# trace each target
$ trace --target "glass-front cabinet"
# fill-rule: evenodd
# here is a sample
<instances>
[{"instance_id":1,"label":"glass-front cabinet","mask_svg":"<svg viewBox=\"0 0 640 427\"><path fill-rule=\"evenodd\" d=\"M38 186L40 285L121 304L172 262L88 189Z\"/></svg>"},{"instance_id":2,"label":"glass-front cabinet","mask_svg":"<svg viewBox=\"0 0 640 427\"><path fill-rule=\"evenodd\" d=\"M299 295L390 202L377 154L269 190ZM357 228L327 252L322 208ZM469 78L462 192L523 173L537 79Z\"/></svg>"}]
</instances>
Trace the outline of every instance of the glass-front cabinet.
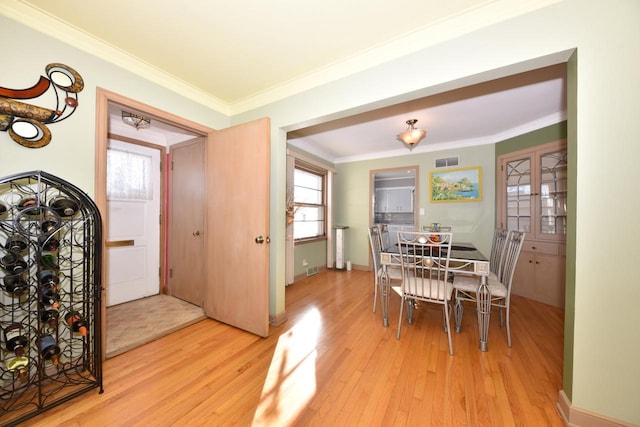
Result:
<instances>
[{"instance_id":1,"label":"glass-front cabinet","mask_svg":"<svg viewBox=\"0 0 640 427\"><path fill-rule=\"evenodd\" d=\"M565 283L565 240L567 225L567 152L565 139L500 156L498 160L498 226L526 232L525 240L512 283L512 293L559 307L564 307Z\"/></svg>"},{"instance_id":2,"label":"glass-front cabinet","mask_svg":"<svg viewBox=\"0 0 640 427\"><path fill-rule=\"evenodd\" d=\"M500 162L502 197L500 221L501 226L526 232L533 238L540 240L564 241L566 233L567 175L567 151L563 141L550 144L546 144L542 147L501 156Z\"/></svg>"}]
</instances>

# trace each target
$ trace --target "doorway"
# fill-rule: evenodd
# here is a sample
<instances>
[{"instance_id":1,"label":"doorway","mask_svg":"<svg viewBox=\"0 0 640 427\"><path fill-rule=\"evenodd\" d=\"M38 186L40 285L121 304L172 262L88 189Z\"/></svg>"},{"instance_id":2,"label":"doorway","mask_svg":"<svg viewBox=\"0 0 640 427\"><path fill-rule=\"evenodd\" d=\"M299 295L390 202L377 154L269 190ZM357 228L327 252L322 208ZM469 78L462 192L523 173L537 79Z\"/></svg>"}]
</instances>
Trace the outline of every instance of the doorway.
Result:
<instances>
[{"instance_id":1,"label":"doorway","mask_svg":"<svg viewBox=\"0 0 640 427\"><path fill-rule=\"evenodd\" d=\"M95 200L103 216L103 227L105 234L113 220L107 200L107 153L109 142L116 134L118 140L128 144L155 148L159 152L160 164L166 163L166 151L172 143L200 136L206 140L210 129L152 107L98 88L97 95L96 152L96 171ZM107 310L106 298L102 297L102 338L103 360L109 352L107 344L110 325L114 325L124 318L130 325L132 316L136 316L137 322L149 320L150 316L134 314L133 309L127 311L127 304L149 300L154 307L161 306L157 298L165 296L166 264L166 239L167 231L166 220L156 221L159 226L159 245L158 262L155 275L158 279L152 287L151 296L144 296L129 303L115 304ZM151 118L155 126L148 130L140 130L124 125L120 117L122 109ZM109 285L111 266L117 260L103 247L102 283L108 296L110 292ZM167 168L163 164L160 182L160 216L166 219L166 198L165 189ZM147 329L151 334L156 332L158 321L154 327L127 328L137 330ZM150 338L139 334L136 338L140 343ZM118 318L110 318L110 314L116 309ZM202 318L204 318L201 307L196 307ZM144 309L142 313L149 313L148 309ZM177 316L172 319L178 321Z\"/></svg>"},{"instance_id":2,"label":"doorway","mask_svg":"<svg viewBox=\"0 0 640 427\"><path fill-rule=\"evenodd\" d=\"M417 231L419 224L418 218L419 202L418 197L419 191L418 182L419 166L404 167L370 171L370 196L371 200L370 207L370 225L379 224L385 226L388 231L389 242L385 242L385 246L394 245L397 241L397 231Z\"/></svg>"}]
</instances>

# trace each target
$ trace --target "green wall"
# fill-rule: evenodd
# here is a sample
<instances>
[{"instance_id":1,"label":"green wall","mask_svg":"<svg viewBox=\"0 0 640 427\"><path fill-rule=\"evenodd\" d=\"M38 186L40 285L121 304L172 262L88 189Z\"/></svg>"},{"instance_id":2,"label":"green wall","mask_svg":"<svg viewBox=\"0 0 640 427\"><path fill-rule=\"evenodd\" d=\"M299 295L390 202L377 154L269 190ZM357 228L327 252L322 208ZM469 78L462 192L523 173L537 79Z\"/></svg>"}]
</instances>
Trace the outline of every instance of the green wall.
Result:
<instances>
[{"instance_id":1,"label":"green wall","mask_svg":"<svg viewBox=\"0 0 640 427\"><path fill-rule=\"evenodd\" d=\"M535 131L504 140L496 144L495 152L496 158L504 154L513 152L532 147L548 142L556 141L567 137L567 122L563 120L563 122L542 128Z\"/></svg>"},{"instance_id":2,"label":"green wall","mask_svg":"<svg viewBox=\"0 0 640 427\"><path fill-rule=\"evenodd\" d=\"M335 223L349 226L346 236L348 242L347 257L354 265L365 266L369 264L370 249L368 241L367 228L370 223L370 207L372 202L370 192L370 171L374 170L418 165L418 207L424 209L426 215L418 217L418 228L434 222L453 226L456 241L474 243L483 253L489 253L495 220L495 157L493 144L458 149L408 154L404 156L338 164L335 183ZM430 172L435 171L435 158L460 156L460 167L480 166L482 171L482 200L475 202L442 202L434 203L430 201ZM423 143L428 145L428 137ZM440 167L438 171L446 170Z\"/></svg>"},{"instance_id":3,"label":"green wall","mask_svg":"<svg viewBox=\"0 0 640 427\"><path fill-rule=\"evenodd\" d=\"M363 268L369 265L369 244L366 230L370 222L370 171L405 166L419 166L418 197L419 207L425 209L425 215L418 217L418 229L425 225L435 222L454 226L456 241L473 242L485 253L489 253L492 235L486 231L494 229L496 210L496 180L495 171L496 159L500 155L564 138L566 138L566 121L489 145L452 150L437 151L376 160L344 163L337 165L337 173L334 188L334 223L349 226L345 234L347 240L345 250L346 258L359 268ZM429 198L429 173L434 170L435 158L459 156L461 163L458 167L482 166L483 192L481 202L448 203L432 203ZM326 266L326 241L295 245L295 265L294 272L296 277L306 272L302 263L305 258L310 266ZM487 209L490 204L493 208Z\"/></svg>"},{"instance_id":4,"label":"green wall","mask_svg":"<svg viewBox=\"0 0 640 427\"><path fill-rule=\"evenodd\" d=\"M295 245L294 250L294 276L297 277L306 273L306 268L317 267L321 269L327 266L327 258L326 253L327 241L324 240ZM309 263L306 267L302 264L305 259Z\"/></svg>"}]
</instances>

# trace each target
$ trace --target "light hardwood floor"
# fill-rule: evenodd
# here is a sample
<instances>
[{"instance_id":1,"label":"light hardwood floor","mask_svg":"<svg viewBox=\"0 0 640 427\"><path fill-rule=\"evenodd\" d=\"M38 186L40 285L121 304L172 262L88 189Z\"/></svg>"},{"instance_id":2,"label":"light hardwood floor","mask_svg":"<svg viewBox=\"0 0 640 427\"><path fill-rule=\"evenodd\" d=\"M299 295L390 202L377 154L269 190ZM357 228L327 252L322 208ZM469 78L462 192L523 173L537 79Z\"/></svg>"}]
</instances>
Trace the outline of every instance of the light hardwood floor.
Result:
<instances>
[{"instance_id":1,"label":"light hardwood floor","mask_svg":"<svg viewBox=\"0 0 640 427\"><path fill-rule=\"evenodd\" d=\"M382 327L380 312L372 313L373 273L353 270L349 272L328 271L296 283L286 289L288 322L270 329L270 337L263 339L209 319L106 361L104 368L104 394L92 391L28 421L25 425L104 426L236 425L243 426L495 426L563 426L555 405L561 387L563 339L563 310L518 297L512 299L512 349L507 348L505 330L500 328L497 311L492 315L489 336L489 352L478 351L476 316L473 305L466 306L462 333L454 335L454 357L448 354L447 338L442 328L441 310L421 305L416 312L413 325L403 325L401 340L395 339L400 298L392 294L390 328Z\"/></svg>"}]
</instances>

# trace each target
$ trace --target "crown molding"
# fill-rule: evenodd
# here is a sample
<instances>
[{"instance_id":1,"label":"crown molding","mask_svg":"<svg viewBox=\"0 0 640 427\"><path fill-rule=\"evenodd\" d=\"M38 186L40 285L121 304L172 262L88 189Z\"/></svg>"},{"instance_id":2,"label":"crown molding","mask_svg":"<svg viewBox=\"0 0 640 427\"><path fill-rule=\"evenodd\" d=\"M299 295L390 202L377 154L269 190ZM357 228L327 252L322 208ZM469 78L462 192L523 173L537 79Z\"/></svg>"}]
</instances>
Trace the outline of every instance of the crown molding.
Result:
<instances>
[{"instance_id":1,"label":"crown molding","mask_svg":"<svg viewBox=\"0 0 640 427\"><path fill-rule=\"evenodd\" d=\"M45 12L16 0L2 0L2 14L20 23L46 35L54 38L133 73L205 106L225 115L230 116L230 105L222 100L202 91L166 72L125 52L118 48L94 37L79 29L61 21Z\"/></svg>"},{"instance_id":2,"label":"crown molding","mask_svg":"<svg viewBox=\"0 0 640 427\"><path fill-rule=\"evenodd\" d=\"M2 0L2 13L14 20L84 51L112 63L225 115L231 116L252 110L362 71L375 66L416 52L423 49L520 15L551 5L563 0L488 0L471 9L457 15L408 33L389 41L358 53L347 59L332 63L314 71L262 91L244 99L228 103L185 82L95 37L19 0Z\"/></svg>"}]
</instances>

